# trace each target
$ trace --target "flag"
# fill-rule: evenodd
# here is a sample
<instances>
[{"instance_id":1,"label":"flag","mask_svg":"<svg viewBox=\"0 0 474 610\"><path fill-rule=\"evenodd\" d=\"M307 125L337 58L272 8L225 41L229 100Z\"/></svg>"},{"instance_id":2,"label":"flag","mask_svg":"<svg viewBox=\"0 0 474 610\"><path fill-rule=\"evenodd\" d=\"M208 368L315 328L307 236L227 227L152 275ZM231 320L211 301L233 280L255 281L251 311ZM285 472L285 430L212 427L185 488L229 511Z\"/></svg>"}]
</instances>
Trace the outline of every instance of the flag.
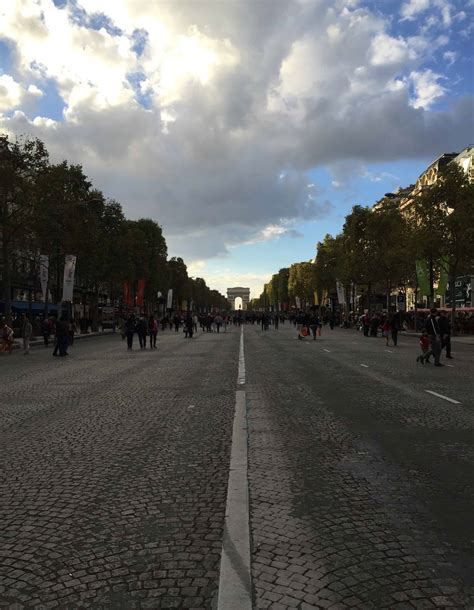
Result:
<instances>
[{"instance_id":1,"label":"flag","mask_svg":"<svg viewBox=\"0 0 474 610\"><path fill-rule=\"evenodd\" d=\"M172 309L173 297L173 289L169 289L168 291L167 300L167 307L168 309Z\"/></svg>"},{"instance_id":2,"label":"flag","mask_svg":"<svg viewBox=\"0 0 474 610\"><path fill-rule=\"evenodd\" d=\"M416 270L419 288L422 295L429 296L431 294L426 261L421 259L416 261Z\"/></svg>"},{"instance_id":3,"label":"flag","mask_svg":"<svg viewBox=\"0 0 474 610\"><path fill-rule=\"evenodd\" d=\"M145 280L143 279L139 279L138 282L137 288L137 292L136 305L139 307L143 307L144 303L144 296Z\"/></svg>"},{"instance_id":4,"label":"flag","mask_svg":"<svg viewBox=\"0 0 474 610\"><path fill-rule=\"evenodd\" d=\"M124 281L123 286L123 304L128 308L131 304L131 299L129 283Z\"/></svg>"},{"instance_id":5,"label":"flag","mask_svg":"<svg viewBox=\"0 0 474 610\"><path fill-rule=\"evenodd\" d=\"M66 255L65 258L64 274L63 281L63 291L62 302L72 302L73 298L74 279L76 262L76 255Z\"/></svg>"},{"instance_id":6,"label":"flag","mask_svg":"<svg viewBox=\"0 0 474 610\"><path fill-rule=\"evenodd\" d=\"M42 291L43 301L46 301L46 297L47 289L49 274L49 255L40 255L40 267L39 272Z\"/></svg>"}]
</instances>

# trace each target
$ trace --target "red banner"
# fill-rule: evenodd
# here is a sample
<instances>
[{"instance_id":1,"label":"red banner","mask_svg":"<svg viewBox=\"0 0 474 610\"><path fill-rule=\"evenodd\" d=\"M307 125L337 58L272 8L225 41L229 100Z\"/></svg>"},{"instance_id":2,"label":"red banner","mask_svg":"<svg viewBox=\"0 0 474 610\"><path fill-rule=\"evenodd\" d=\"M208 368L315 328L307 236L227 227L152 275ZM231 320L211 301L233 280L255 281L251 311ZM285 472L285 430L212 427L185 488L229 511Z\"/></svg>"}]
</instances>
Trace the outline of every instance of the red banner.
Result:
<instances>
[{"instance_id":1,"label":"red banner","mask_svg":"<svg viewBox=\"0 0 474 610\"><path fill-rule=\"evenodd\" d=\"M145 280L143 279L139 279L138 281L137 290L137 294L136 305L139 307L143 307L144 303L144 296Z\"/></svg>"},{"instance_id":2,"label":"red banner","mask_svg":"<svg viewBox=\"0 0 474 610\"><path fill-rule=\"evenodd\" d=\"M128 282L124 282L123 285L123 305L128 307L129 305L130 307L130 302L131 298L129 286Z\"/></svg>"}]
</instances>

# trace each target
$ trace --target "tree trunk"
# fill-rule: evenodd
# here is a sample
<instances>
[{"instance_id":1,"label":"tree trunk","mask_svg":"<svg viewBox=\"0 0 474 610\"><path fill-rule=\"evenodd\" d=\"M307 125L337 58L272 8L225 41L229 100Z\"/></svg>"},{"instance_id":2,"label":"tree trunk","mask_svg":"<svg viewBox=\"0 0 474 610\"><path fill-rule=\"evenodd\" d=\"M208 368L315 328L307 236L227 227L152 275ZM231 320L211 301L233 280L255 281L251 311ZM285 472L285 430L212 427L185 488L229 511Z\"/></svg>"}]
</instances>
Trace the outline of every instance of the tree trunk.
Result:
<instances>
[{"instance_id":1,"label":"tree trunk","mask_svg":"<svg viewBox=\"0 0 474 610\"><path fill-rule=\"evenodd\" d=\"M453 270L450 274L449 281L450 287L451 309L451 329L452 335L456 335L455 319L456 305L455 292L455 288L456 272Z\"/></svg>"},{"instance_id":2,"label":"tree trunk","mask_svg":"<svg viewBox=\"0 0 474 610\"><path fill-rule=\"evenodd\" d=\"M371 282L368 283L367 296L367 300L368 300L367 304L367 308L369 316L371 315Z\"/></svg>"},{"instance_id":3,"label":"tree trunk","mask_svg":"<svg viewBox=\"0 0 474 610\"><path fill-rule=\"evenodd\" d=\"M10 327L12 323L11 300L11 271L10 250L8 241L4 239L2 244L3 264L3 276L4 298L5 302L4 315L7 323Z\"/></svg>"}]
</instances>

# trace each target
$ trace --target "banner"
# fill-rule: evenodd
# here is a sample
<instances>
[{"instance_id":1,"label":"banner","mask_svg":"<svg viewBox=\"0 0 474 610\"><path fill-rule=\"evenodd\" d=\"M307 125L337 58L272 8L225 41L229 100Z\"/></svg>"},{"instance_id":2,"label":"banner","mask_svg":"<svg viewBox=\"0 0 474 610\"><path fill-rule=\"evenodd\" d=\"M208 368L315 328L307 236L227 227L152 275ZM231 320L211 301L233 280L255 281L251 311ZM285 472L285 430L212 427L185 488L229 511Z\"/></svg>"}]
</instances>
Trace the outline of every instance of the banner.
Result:
<instances>
[{"instance_id":1,"label":"banner","mask_svg":"<svg viewBox=\"0 0 474 610\"><path fill-rule=\"evenodd\" d=\"M137 292L136 305L139 307L143 307L144 303L144 296L145 280L143 279L139 279L138 282L137 288Z\"/></svg>"},{"instance_id":2,"label":"banner","mask_svg":"<svg viewBox=\"0 0 474 610\"><path fill-rule=\"evenodd\" d=\"M295 301L297 309L301 309L301 302L299 297L297 295L295 298Z\"/></svg>"},{"instance_id":3,"label":"banner","mask_svg":"<svg viewBox=\"0 0 474 610\"><path fill-rule=\"evenodd\" d=\"M442 257L440 264L441 268L440 271L440 275L436 292L439 295L444 298L445 296L448 282L448 278L449 260L447 257Z\"/></svg>"},{"instance_id":4,"label":"banner","mask_svg":"<svg viewBox=\"0 0 474 610\"><path fill-rule=\"evenodd\" d=\"M40 266L39 271L42 293L43 301L46 301L47 288L49 275L49 255L40 255L39 262Z\"/></svg>"},{"instance_id":5,"label":"banner","mask_svg":"<svg viewBox=\"0 0 474 610\"><path fill-rule=\"evenodd\" d=\"M416 269L418 284L420 291L421 295L430 296L430 286L428 274L427 265L425 260L416 260Z\"/></svg>"},{"instance_id":6,"label":"banner","mask_svg":"<svg viewBox=\"0 0 474 610\"><path fill-rule=\"evenodd\" d=\"M169 289L168 291L167 300L167 307L168 309L172 309L173 297L173 289Z\"/></svg>"},{"instance_id":7,"label":"banner","mask_svg":"<svg viewBox=\"0 0 474 610\"><path fill-rule=\"evenodd\" d=\"M72 255L66 255L65 258L64 274L63 283L63 291L62 302L72 302L73 298L74 279L76 262L76 256Z\"/></svg>"},{"instance_id":8,"label":"banner","mask_svg":"<svg viewBox=\"0 0 474 610\"><path fill-rule=\"evenodd\" d=\"M339 304L344 304L345 302L345 292L343 284L338 280L336 280L336 288L338 300Z\"/></svg>"},{"instance_id":9,"label":"banner","mask_svg":"<svg viewBox=\"0 0 474 610\"><path fill-rule=\"evenodd\" d=\"M131 297L129 283L124 281L123 286L123 304L126 308L131 306Z\"/></svg>"}]
</instances>

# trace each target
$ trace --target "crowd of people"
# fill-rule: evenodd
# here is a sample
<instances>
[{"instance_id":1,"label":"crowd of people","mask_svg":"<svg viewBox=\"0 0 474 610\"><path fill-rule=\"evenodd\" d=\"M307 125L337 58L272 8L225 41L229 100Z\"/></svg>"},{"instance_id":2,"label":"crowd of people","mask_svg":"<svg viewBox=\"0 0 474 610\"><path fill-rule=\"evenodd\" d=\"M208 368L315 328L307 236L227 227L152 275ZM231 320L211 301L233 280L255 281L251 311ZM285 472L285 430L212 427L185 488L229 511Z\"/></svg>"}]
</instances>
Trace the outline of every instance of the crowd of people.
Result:
<instances>
[{"instance_id":1,"label":"crowd of people","mask_svg":"<svg viewBox=\"0 0 474 610\"><path fill-rule=\"evenodd\" d=\"M135 334L137 335L140 349L157 349L157 341L158 331L183 332L185 338L192 339L199 329L204 333L226 333L230 327L245 324L259 325L264 333L271 327L276 331L282 323L294 324L298 341L310 336L314 341L322 332L323 325L327 325L333 331L335 327L348 328L357 327L365 337L384 337L385 346L397 346L399 330L406 330L406 315L400 311L365 312L358 317L351 314L347 317L336 312L329 311L321 313L314 309L310 311L272 312L255 312L249 311L206 313L187 312L170 314L162 317L129 314L120 324L122 339L127 341L127 349L132 351ZM440 359L441 353L445 349L447 358L452 358L451 349L451 322L444 311L433 308L423 321L423 329L419 341L421 352L415 360L422 364L429 363L432 356L435 366L442 366ZM63 357L68 355L68 349L73 343L77 328L74 320L61 316L58 321L54 315L42 318L40 331L43 338L44 347L48 347L53 336L54 340L53 356ZM23 314L22 318L15 321L19 327L25 356L30 353L30 341L37 333L28 314ZM15 329L2 320L0 327L0 352L12 353Z\"/></svg>"}]
</instances>

